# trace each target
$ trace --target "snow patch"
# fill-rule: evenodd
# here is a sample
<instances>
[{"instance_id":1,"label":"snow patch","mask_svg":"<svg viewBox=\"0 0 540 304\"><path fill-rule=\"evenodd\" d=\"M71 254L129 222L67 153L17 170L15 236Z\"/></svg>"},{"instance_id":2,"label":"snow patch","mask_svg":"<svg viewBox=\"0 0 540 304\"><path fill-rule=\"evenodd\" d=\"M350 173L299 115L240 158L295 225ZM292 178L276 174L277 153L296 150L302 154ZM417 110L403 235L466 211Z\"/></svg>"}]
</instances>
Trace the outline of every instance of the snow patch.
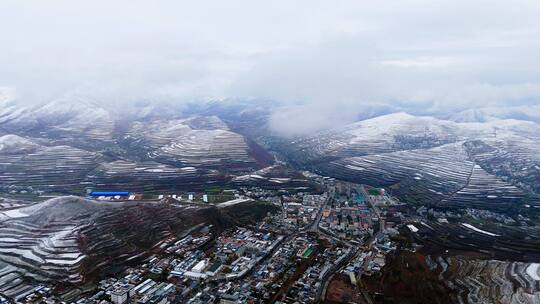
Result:
<instances>
[{"instance_id":1,"label":"snow patch","mask_svg":"<svg viewBox=\"0 0 540 304\"><path fill-rule=\"evenodd\" d=\"M245 202L253 201L251 200L253 199L245 198L239 198L241 199L237 199L231 200L218 204L218 208L222 208L238 204Z\"/></svg>"},{"instance_id":2,"label":"snow patch","mask_svg":"<svg viewBox=\"0 0 540 304\"><path fill-rule=\"evenodd\" d=\"M501 236L497 234L496 234L483 230L480 229L474 226L467 223L462 223L462 227L463 226L472 230L476 232L478 232L486 235L493 236Z\"/></svg>"},{"instance_id":3,"label":"snow patch","mask_svg":"<svg viewBox=\"0 0 540 304\"><path fill-rule=\"evenodd\" d=\"M407 226L410 231L414 233L418 232L420 230L414 226L415 225L409 224Z\"/></svg>"},{"instance_id":4,"label":"snow patch","mask_svg":"<svg viewBox=\"0 0 540 304\"><path fill-rule=\"evenodd\" d=\"M527 267L526 272L532 279L536 281L540 281L540 271L539 273L540 267L540 263L532 263Z\"/></svg>"}]
</instances>

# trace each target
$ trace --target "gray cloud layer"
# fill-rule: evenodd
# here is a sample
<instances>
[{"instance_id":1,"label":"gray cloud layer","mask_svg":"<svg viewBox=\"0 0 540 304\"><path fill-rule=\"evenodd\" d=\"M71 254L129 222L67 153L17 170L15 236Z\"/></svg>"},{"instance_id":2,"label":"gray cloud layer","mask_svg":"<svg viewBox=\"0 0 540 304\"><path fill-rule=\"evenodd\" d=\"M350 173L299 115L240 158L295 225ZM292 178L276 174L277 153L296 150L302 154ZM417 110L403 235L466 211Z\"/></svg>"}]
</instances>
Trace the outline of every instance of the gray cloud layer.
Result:
<instances>
[{"instance_id":1,"label":"gray cloud layer","mask_svg":"<svg viewBox=\"0 0 540 304\"><path fill-rule=\"evenodd\" d=\"M285 133L302 133L353 120L364 111L385 107L423 113L450 112L472 107L540 104L540 1L333 1L275 1L260 3L253 1L62 1L4 1L0 6L0 98L15 98L24 102L43 102L69 94L82 94L107 103L128 103L141 100L172 102L241 98L275 100L286 106L272 115L271 123L275 130Z\"/></svg>"}]
</instances>

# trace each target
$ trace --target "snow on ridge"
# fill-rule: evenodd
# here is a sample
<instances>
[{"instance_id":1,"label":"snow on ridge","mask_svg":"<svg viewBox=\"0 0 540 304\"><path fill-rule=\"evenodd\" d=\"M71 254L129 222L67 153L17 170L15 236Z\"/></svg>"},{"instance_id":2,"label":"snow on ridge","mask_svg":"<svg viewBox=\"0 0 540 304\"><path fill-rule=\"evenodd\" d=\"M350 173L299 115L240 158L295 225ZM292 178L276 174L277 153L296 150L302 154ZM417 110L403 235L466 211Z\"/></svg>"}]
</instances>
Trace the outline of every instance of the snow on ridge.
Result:
<instances>
[{"instance_id":1,"label":"snow on ridge","mask_svg":"<svg viewBox=\"0 0 540 304\"><path fill-rule=\"evenodd\" d=\"M345 131L356 131L357 129L368 128L376 129L381 131L390 130L398 126L427 127L433 128L437 127L452 128L491 131L495 128L508 128L524 126L527 127L539 126L536 123L529 121L510 118L504 119L496 119L483 122L458 122L451 120L440 119L430 116L416 116L403 112L395 113L379 116L350 124L342 128Z\"/></svg>"},{"instance_id":2,"label":"snow on ridge","mask_svg":"<svg viewBox=\"0 0 540 304\"><path fill-rule=\"evenodd\" d=\"M536 281L540 281L540 263L532 263L527 267L526 272L532 279Z\"/></svg>"},{"instance_id":3,"label":"snow on ridge","mask_svg":"<svg viewBox=\"0 0 540 304\"><path fill-rule=\"evenodd\" d=\"M402 112L390 114L376 117L351 124L344 127L341 131L350 136L352 136L351 143L356 143L365 140L378 140L391 139L397 135L435 134L440 137L454 136L468 133L466 127L461 126L457 123L450 121L442 120L428 116L415 116Z\"/></svg>"},{"instance_id":4,"label":"snow on ridge","mask_svg":"<svg viewBox=\"0 0 540 304\"><path fill-rule=\"evenodd\" d=\"M33 151L41 146L25 138L12 134L7 134L9 135L0 136L0 153L20 153Z\"/></svg>"},{"instance_id":5,"label":"snow on ridge","mask_svg":"<svg viewBox=\"0 0 540 304\"><path fill-rule=\"evenodd\" d=\"M4 219L2 220L9 219L20 218L29 216L30 215L23 211L26 208L17 208L19 209L14 209L0 212L0 219Z\"/></svg>"},{"instance_id":6,"label":"snow on ridge","mask_svg":"<svg viewBox=\"0 0 540 304\"><path fill-rule=\"evenodd\" d=\"M519 119L521 121L531 121L540 122L540 105L526 105L522 106L494 107L485 107L468 109L454 114L449 117L449 120L459 122L484 122L504 120L515 118Z\"/></svg>"},{"instance_id":7,"label":"snow on ridge","mask_svg":"<svg viewBox=\"0 0 540 304\"><path fill-rule=\"evenodd\" d=\"M246 198L237 198L239 199L235 199L224 202L217 205L218 208L223 208L246 202L254 201L252 199Z\"/></svg>"},{"instance_id":8,"label":"snow on ridge","mask_svg":"<svg viewBox=\"0 0 540 304\"><path fill-rule=\"evenodd\" d=\"M462 227L463 226L476 232L495 237L500 236L500 235L483 230L476 227L470 224L466 223L462 223Z\"/></svg>"},{"instance_id":9,"label":"snow on ridge","mask_svg":"<svg viewBox=\"0 0 540 304\"><path fill-rule=\"evenodd\" d=\"M56 128L60 130L81 132L98 139L110 139L112 135L115 120L110 112L96 103L80 97L64 97L47 103L29 107L22 107L14 106L7 109L0 110L0 123L10 126L10 128L19 127L33 128L40 126L47 128Z\"/></svg>"}]
</instances>

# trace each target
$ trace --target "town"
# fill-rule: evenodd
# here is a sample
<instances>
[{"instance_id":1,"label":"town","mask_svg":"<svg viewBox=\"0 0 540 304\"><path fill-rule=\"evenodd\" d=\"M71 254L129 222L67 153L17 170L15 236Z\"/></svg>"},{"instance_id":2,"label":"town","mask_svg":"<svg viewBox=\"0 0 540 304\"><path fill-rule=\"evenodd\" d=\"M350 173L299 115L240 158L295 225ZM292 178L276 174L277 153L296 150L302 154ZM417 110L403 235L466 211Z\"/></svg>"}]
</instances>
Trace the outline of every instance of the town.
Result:
<instances>
[{"instance_id":1,"label":"town","mask_svg":"<svg viewBox=\"0 0 540 304\"><path fill-rule=\"evenodd\" d=\"M166 200L172 204L215 204L219 207L255 200L268 202L278 207L278 212L267 214L262 221L248 225L235 227L216 234L211 224L194 227L182 235L167 238L161 241L142 263L128 267L119 274L100 278L95 287L82 294L67 293L60 297L52 291L58 286L43 284L16 297L16 302L41 303L57 303L71 301L78 304L103 303L123 304L128 303L152 304L179 303L316 303L327 296L335 296L334 284L345 284L352 290L357 290L359 279L363 276L377 275L385 266L386 256L397 248L391 237L399 234L397 228L405 222L400 208L404 206L382 189L339 181L331 178L311 174L310 178L319 185L321 190L313 193L296 191L268 190L254 187L223 191L218 195L188 193L145 195L122 192L88 192L86 197L98 201L156 200Z\"/></svg>"}]
</instances>

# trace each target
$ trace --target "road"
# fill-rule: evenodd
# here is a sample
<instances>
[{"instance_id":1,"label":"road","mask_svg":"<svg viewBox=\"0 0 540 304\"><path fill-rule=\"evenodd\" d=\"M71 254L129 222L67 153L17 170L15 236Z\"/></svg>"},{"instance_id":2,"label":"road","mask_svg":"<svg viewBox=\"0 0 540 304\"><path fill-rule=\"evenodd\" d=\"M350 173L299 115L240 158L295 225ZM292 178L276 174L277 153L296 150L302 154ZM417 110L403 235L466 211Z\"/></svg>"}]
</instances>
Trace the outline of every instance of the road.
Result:
<instances>
[{"instance_id":1,"label":"road","mask_svg":"<svg viewBox=\"0 0 540 304\"><path fill-rule=\"evenodd\" d=\"M335 236L329 233L323 229L319 229L318 224L320 220L320 215L317 220L317 231L330 237L334 239L342 241L350 250L346 257L331 270L326 277L322 279L321 283L322 287L318 292L316 301L325 300L327 289L335 274L342 270L344 268L356 257L362 252L371 250L375 236L371 236L364 244L368 246L353 244L346 240L341 240ZM369 199L369 195L362 184L361 186L360 184L359 189L365 197L369 207L373 210L377 217L380 217L381 212L375 204ZM371 304L372 302L371 297L364 290L360 290L364 298L365 302ZM329 199L333 198L334 194L333 192Z\"/></svg>"},{"instance_id":2,"label":"road","mask_svg":"<svg viewBox=\"0 0 540 304\"><path fill-rule=\"evenodd\" d=\"M319 223L322 217L323 209L327 206L331 199L333 199L335 194L335 188L333 187L328 190L328 196L326 200L320 207L316 218L311 225L309 229L310 231L314 232L318 232L319 230Z\"/></svg>"},{"instance_id":3,"label":"road","mask_svg":"<svg viewBox=\"0 0 540 304\"><path fill-rule=\"evenodd\" d=\"M318 292L317 297L315 302L317 302L321 299L324 301L326 294L327 289L334 275L345 267L358 253L361 248L358 246L353 247L349 247L350 250L344 259L334 266L329 272L326 277L321 280L321 285L323 286Z\"/></svg>"},{"instance_id":4,"label":"road","mask_svg":"<svg viewBox=\"0 0 540 304\"><path fill-rule=\"evenodd\" d=\"M357 255L361 248L362 247L351 243L347 240L343 240L332 234L324 229L320 229L319 224L322 217L322 212L324 208L330 201L334 199L335 193L335 188L331 188L328 193L329 194L325 204L322 205L318 215L311 227L310 230L317 233L324 234L325 236L334 240L342 242L350 250L347 254L344 259L343 259L331 269L326 276L322 278L321 282L322 288L318 289L317 296L315 302L319 302L321 299L324 301L326 295L326 291L330 282L335 274L340 271Z\"/></svg>"}]
</instances>

